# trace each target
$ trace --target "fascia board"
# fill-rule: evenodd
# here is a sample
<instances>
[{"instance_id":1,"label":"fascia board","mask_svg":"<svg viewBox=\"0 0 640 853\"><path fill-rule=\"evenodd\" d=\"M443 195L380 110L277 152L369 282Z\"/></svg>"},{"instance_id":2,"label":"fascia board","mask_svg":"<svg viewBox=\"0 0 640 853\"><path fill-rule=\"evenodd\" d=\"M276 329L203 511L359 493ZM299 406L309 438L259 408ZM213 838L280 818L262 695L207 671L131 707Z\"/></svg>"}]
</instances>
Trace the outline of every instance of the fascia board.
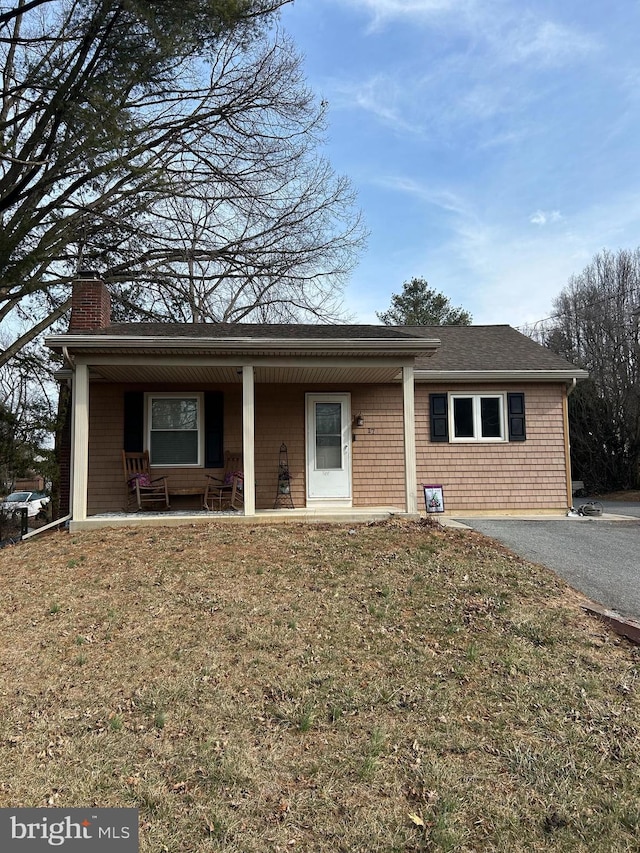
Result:
<instances>
[{"instance_id":1,"label":"fascia board","mask_svg":"<svg viewBox=\"0 0 640 853\"><path fill-rule=\"evenodd\" d=\"M497 382L518 381L541 382L584 380L589 378L589 372L576 368L563 370L488 370L432 371L420 369L415 370L415 381L420 382L451 382L455 383L476 382Z\"/></svg>"},{"instance_id":2,"label":"fascia board","mask_svg":"<svg viewBox=\"0 0 640 853\"><path fill-rule=\"evenodd\" d=\"M207 349L227 352L263 350L321 352L350 349L354 352L411 353L418 355L431 355L440 345L440 340L436 339L326 339L226 338L222 339L155 337L130 337L99 335L86 336L78 335L45 337L45 345L53 349L65 347L71 351L100 349L125 350L159 349L185 351L196 349Z\"/></svg>"}]
</instances>

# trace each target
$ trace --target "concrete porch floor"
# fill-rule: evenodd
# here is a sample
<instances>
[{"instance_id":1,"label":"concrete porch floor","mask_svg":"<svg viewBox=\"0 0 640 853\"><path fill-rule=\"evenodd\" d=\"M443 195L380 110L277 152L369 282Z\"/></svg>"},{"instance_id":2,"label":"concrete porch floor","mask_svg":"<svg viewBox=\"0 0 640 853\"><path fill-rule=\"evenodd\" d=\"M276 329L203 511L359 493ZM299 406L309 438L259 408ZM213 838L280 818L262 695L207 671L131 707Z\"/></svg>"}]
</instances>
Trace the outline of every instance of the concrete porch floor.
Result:
<instances>
[{"instance_id":1,"label":"concrete porch floor","mask_svg":"<svg viewBox=\"0 0 640 853\"><path fill-rule=\"evenodd\" d=\"M93 515L82 521L69 521L69 531L97 529L105 527L146 526L177 526L189 524L205 524L228 523L245 525L289 523L364 523L396 517L407 519L415 519L428 515L424 510L411 514L397 507L380 507L352 508L339 507L257 510L254 516L245 516L242 511L169 510L165 511L113 512ZM503 518L541 520L566 519L566 509L522 510L467 510L434 514L432 518L444 526L466 528L458 519L481 518Z\"/></svg>"},{"instance_id":2,"label":"concrete porch floor","mask_svg":"<svg viewBox=\"0 0 640 853\"><path fill-rule=\"evenodd\" d=\"M254 516L246 516L241 512L232 511L212 512L201 510L170 510L162 512L117 512L94 515L82 521L70 520L69 527L70 532L108 527L165 526L177 526L191 524L205 524L228 523L246 525L288 523L364 523L383 520L395 516L408 519L420 517L420 513L411 514L397 508L389 507L351 508L337 507L335 508L315 508L258 510Z\"/></svg>"}]
</instances>

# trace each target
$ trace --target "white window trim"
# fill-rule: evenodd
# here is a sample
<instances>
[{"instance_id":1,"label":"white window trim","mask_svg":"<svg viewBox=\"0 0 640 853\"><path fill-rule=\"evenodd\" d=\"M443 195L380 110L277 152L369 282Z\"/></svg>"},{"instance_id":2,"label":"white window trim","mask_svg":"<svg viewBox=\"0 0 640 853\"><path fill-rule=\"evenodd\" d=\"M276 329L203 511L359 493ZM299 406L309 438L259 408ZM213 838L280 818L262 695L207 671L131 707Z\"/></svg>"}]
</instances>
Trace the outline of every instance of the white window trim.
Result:
<instances>
[{"instance_id":1,"label":"white window trim","mask_svg":"<svg viewBox=\"0 0 640 853\"><path fill-rule=\"evenodd\" d=\"M180 399L193 398L197 399L198 413L198 463L183 464L177 463L155 464L150 461L150 468L204 468L204 392L145 392L145 449L151 451L151 411L152 401L156 399Z\"/></svg>"},{"instance_id":2,"label":"white window trim","mask_svg":"<svg viewBox=\"0 0 640 853\"><path fill-rule=\"evenodd\" d=\"M461 443L504 443L508 441L508 434L506 392L491 393L449 393L449 424L450 442ZM500 400L501 415L500 419L501 437L482 437L481 432L481 399L496 399ZM474 437L455 437L455 424L454 403L455 399L472 399Z\"/></svg>"}]
</instances>

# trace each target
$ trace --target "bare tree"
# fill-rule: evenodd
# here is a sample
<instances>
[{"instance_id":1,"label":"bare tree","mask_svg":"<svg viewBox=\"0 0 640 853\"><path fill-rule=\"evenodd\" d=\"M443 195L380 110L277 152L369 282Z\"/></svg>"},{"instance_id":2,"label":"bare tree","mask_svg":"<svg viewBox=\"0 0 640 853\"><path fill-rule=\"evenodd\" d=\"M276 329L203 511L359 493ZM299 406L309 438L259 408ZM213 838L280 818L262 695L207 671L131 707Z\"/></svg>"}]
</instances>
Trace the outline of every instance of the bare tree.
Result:
<instances>
[{"instance_id":1,"label":"bare tree","mask_svg":"<svg viewBox=\"0 0 640 853\"><path fill-rule=\"evenodd\" d=\"M575 477L583 480L593 490L619 489L637 487L640 482L640 249L634 251L600 252L578 276L572 277L554 304L555 316L551 320L546 336L547 345L591 373L589 381L580 384L570 398L572 461Z\"/></svg>"},{"instance_id":2,"label":"bare tree","mask_svg":"<svg viewBox=\"0 0 640 853\"><path fill-rule=\"evenodd\" d=\"M176 306L189 305L189 319L292 318L310 314L326 319L339 313L341 290L363 236L348 181L336 175L319 153L327 105L317 103L304 84L299 59L289 39L272 26L277 10L291 0L164 0L162 4L139 0L19 0L0 13L1 104L0 118L0 321L15 329L17 318L28 323L0 352L1 365L64 315L69 305L69 284L79 265L95 267L110 283L122 318L176 318Z\"/></svg>"},{"instance_id":3,"label":"bare tree","mask_svg":"<svg viewBox=\"0 0 640 853\"><path fill-rule=\"evenodd\" d=\"M317 134L322 130L325 106L316 112L312 97L304 88L293 50L287 39L269 46L268 55L261 58L259 74L247 80L245 70L234 84L246 97L258 83L266 63L276 86L256 113L250 99L239 111L232 134L197 139L189 153L191 169L185 182L182 161L166 170L172 191L155 209L154 222L145 222L145 240L148 250L141 260L135 278L159 309L179 319L236 322L244 320L279 321L307 318L332 319L339 316L342 287L363 236L349 181L334 174L328 162L316 154ZM113 267L114 278L130 269L129 257L123 267ZM212 179L211 164L223 162ZM269 112L277 106L278 114L269 120ZM281 129L277 136L272 133L275 126Z\"/></svg>"}]
</instances>

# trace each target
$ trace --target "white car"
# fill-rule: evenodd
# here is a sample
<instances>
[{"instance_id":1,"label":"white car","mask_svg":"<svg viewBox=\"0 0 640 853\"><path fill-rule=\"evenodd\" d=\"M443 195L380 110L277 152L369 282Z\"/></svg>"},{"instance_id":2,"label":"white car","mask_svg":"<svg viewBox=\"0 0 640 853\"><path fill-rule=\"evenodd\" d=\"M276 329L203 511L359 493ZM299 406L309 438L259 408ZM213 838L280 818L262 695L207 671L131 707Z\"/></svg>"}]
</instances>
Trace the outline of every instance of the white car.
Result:
<instances>
[{"instance_id":1,"label":"white car","mask_svg":"<svg viewBox=\"0 0 640 853\"><path fill-rule=\"evenodd\" d=\"M33 518L37 516L42 509L49 503L50 498L42 492L22 491L17 491L8 495L0 504L0 508L7 512L17 509L27 508L27 514L29 518Z\"/></svg>"}]
</instances>

